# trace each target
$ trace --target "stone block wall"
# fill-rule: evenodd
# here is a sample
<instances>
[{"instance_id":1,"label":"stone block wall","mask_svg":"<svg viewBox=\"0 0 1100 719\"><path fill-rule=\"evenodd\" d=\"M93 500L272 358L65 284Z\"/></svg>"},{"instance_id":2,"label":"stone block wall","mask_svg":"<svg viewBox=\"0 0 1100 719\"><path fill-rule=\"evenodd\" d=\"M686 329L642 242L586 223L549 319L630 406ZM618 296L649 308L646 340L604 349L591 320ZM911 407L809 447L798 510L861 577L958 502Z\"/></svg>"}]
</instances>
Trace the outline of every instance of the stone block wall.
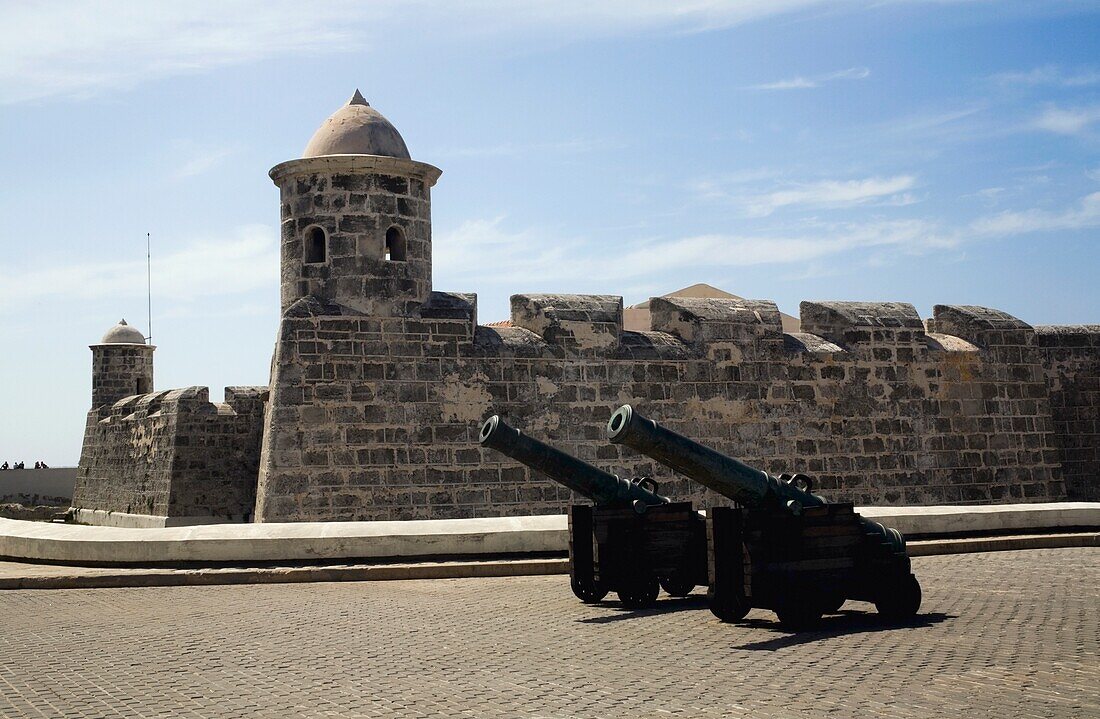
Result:
<instances>
[{"instance_id":1,"label":"stone block wall","mask_svg":"<svg viewBox=\"0 0 1100 719\"><path fill-rule=\"evenodd\" d=\"M265 402L268 392L267 387L226 387L224 403L212 404L206 387L191 387L128 397L89 412L73 501L74 508L169 517L211 517L229 521L247 521L252 518Z\"/></svg>"},{"instance_id":2,"label":"stone block wall","mask_svg":"<svg viewBox=\"0 0 1100 719\"><path fill-rule=\"evenodd\" d=\"M1068 499L1079 501L1100 501L1100 325L1078 325L1074 326L1041 326L1036 328L1038 345L1044 356L1054 424L1061 451L1062 466Z\"/></svg>"},{"instance_id":3,"label":"stone block wall","mask_svg":"<svg viewBox=\"0 0 1100 719\"><path fill-rule=\"evenodd\" d=\"M477 422L495 411L524 431L622 476L653 475L668 495L708 505L724 501L628 449L606 443L603 424L622 402L698 440L771 472L798 471L816 475L821 492L832 499L867 504L948 504L1063 499L1065 495L1043 361L1033 328L1000 312L977 308L937 306L928 331L911 305L899 303L802 303L802 333L783 334L778 309L771 301L664 298L651 301L652 332L623 331L621 297L518 294L512 301L512 328L476 326L476 296L434 293L413 317L377 317L306 298L285 312L277 340L257 499L257 520L275 521L438 518L561 512L570 500L567 490L476 444Z\"/></svg>"},{"instance_id":4,"label":"stone block wall","mask_svg":"<svg viewBox=\"0 0 1100 719\"><path fill-rule=\"evenodd\" d=\"M101 344L92 346L92 407L97 408L108 404L112 404L122 398L150 392L153 388L153 346L137 344Z\"/></svg>"},{"instance_id":5,"label":"stone block wall","mask_svg":"<svg viewBox=\"0 0 1100 719\"><path fill-rule=\"evenodd\" d=\"M281 304L283 311L300 299L311 296L376 316L410 313L431 293L431 251L430 188L439 171L416 162L391 158L363 156L333 156L284 163L271 171L280 189L281 225ZM304 262L305 241L313 227L323 230L326 244L325 261L315 263ZM399 261L387 260L387 232L399 230L404 257Z\"/></svg>"}]
</instances>

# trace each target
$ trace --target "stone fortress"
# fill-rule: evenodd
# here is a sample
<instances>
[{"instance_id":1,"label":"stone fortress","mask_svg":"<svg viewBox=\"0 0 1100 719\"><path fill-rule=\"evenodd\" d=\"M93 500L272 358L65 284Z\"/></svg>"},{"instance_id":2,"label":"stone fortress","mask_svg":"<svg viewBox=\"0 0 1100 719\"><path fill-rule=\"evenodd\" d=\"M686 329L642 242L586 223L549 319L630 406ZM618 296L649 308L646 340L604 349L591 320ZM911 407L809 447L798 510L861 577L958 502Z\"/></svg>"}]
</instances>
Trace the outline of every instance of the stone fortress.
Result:
<instances>
[{"instance_id":1,"label":"stone fortress","mask_svg":"<svg viewBox=\"0 0 1100 719\"><path fill-rule=\"evenodd\" d=\"M300 158L279 164L269 172L281 194L281 315L269 387L228 387L223 403L211 404L206 387L154 391L153 348L137 330L122 323L93 345L93 394L73 504L78 521L150 527L203 522L373 520L561 513L572 498L565 489L476 444L478 422L493 411L533 435L622 476L652 475L662 482L662 493L708 506L720 499L604 437L604 425L615 407L626 402L675 429L771 472L795 471L813 474L826 497L864 504L956 504L1100 498L1100 326L1035 327L994 308L939 305L925 322L910 303L802 302L799 331L786 331L774 301L672 297L650 299L648 331L625 331L621 296L522 294L512 296L510 326L479 326L476 294L435 291L432 285L430 192L441 170L412 159L398 131L357 94L320 126Z\"/></svg>"}]
</instances>

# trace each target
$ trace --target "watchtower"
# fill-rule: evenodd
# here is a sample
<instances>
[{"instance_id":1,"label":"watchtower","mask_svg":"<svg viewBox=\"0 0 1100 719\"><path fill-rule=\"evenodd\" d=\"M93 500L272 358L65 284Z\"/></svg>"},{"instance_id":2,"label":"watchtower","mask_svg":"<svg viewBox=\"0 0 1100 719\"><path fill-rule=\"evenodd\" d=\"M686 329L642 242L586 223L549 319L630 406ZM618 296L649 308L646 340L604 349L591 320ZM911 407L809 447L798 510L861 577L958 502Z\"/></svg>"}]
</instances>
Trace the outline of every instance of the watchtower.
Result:
<instances>
[{"instance_id":1,"label":"watchtower","mask_svg":"<svg viewBox=\"0 0 1100 719\"><path fill-rule=\"evenodd\" d=\"M153 354L156 347L146 343L143 333L123 320L107 331L98 344L89 345L92 352L92 410L112 404L125 397L153 392Z\"/></svg>"},{"instance_id":2,"label":"watchtower","mask_svg":"<svg viewBox=\"0 0 1100 719\"><path fill-rule=\"evenodd\" d=\"M278 164L269 173L281 192L281 309L284 314L296 303L308 297L373 316L413 316L431 292L431 235L430 190L442 172L438 168L412 160L401 136L387 119L371 107L357 90L351 99L321 125L305 148L302 158Z\"/></svg>"}]
</instances>

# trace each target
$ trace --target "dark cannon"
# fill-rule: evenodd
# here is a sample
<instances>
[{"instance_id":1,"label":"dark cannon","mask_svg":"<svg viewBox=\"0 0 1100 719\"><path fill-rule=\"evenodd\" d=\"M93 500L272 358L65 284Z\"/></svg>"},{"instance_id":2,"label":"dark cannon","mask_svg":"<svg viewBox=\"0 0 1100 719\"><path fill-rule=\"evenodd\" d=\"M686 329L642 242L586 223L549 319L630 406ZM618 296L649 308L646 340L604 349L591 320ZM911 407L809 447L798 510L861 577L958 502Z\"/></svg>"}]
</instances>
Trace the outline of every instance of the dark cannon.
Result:
<instances>
[{"instance_id":1,"label":"dark cannon","mask_svg":"<svg viewBox=\"0 0 1100 719\"><path fill-rule=\"evenodd\" d=\"M831 503L813 493L813 479L801 474L774 476L701 445L638 414L626 404L614 413L606 429L611 442L624 444L736 502L740 507L716 507L708 510L710 605L714 614L724 621L740 621L752 607L773 609L783 624L795 630L814 626L823 614L835 612L848 599L871 601L885 618L899 620L915 615L921 603L921 589L913 573L901 533L855 514L852 503Z\"/></svg>"},{"instance_id":2,"label":"dark cannon","mask_svg":"<svg viewBox=\"0 0 1100 719\"><path fill-rule=\"evenodd\" d=\"M610 591L615 592L623 605L629 608L644 608L654 604L661 587L672 596L687 596L695 586L707 584L706 522L692 507L691 503L673 502L659 495L656 483L647 477L630 480L620 478L524 434L494 415L483 422L479 432L479 444L496 450L560 483L579 495L591 501L593 505L573 504L569 510L569 551L571 588L576 596L586 603L599 602Z\"/></svg>"}]
</instances>

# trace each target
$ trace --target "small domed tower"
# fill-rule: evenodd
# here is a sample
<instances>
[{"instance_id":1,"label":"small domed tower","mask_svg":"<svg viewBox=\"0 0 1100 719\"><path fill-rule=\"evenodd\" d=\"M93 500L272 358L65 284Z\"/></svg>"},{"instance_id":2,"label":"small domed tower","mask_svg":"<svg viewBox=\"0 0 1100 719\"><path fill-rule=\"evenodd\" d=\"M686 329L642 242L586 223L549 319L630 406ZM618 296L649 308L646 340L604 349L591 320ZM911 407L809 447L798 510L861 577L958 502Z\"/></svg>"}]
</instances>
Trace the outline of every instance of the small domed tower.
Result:
<instances>
[{"instance_id":1,"label":"small domed tower","mask_svg":"<svg viewBox=\"0 0 1100 719\"><path fill-rule=\"evenodd\" d=\"M142 332L131 326L124 319L107 331L98 344L89 345L92 352L92 410L113 404L124 397L153 392L153 354L156 346L148 345Z\"/></svg>"},{"instance_id":2,"label":"small domed tower","mask_svg":"<svg viewBox=\"0 0 1100 719\"><path fill-rule=\"evenodd\" d=\"M283 312L307 295L374 316L413 316L431 292L431 235L430 190L442 172L438 168L412 160L400 133L379 113L372 109L357 89L352 98L323 123L306 146L303 157L276 165L269 174L281 192L281 307Z\"/></svg>"}]
</instances>

